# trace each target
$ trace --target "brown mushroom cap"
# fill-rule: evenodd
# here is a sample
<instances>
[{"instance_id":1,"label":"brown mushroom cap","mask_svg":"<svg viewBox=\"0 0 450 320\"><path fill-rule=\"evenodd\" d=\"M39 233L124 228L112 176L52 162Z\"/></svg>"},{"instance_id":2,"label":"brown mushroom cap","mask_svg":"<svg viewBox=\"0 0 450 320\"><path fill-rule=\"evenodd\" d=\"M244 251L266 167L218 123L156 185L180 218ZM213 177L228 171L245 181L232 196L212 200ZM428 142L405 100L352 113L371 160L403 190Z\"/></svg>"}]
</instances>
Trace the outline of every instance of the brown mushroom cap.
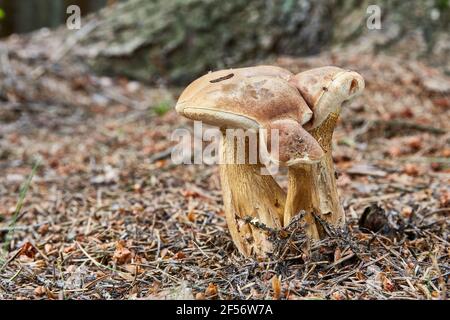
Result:
<instances>
[{"instance_id":1,"label":"brown mushroom cap","mask_svg":"<svg viewBox=\"0 0 450 320\"><path fill-rule=\"evenodd\" d=\"M286 166L291 166L303 163L313 163L319 161L324 156L324 152L316 140L304 129L295 121L289 119L275 120L269 124L269 130L267 137L268 142L264 142L269 146L273 146L270 140L270 130L276 129L279 133L279 152L278 159L271 159Z\"/></svg>"},{"instance_id":2,"label":"brown mushroom cap","mask_svg":"<svg viewBox=\"0 0 450 320\"><path fill-rule=\"evenodd\" d=\"M311 119L312 113L307 104L295 86L287 81L293 76L290 72L281 68L268 66L259 66L260 67L223 70L206 74L189 85L181 95L176 106L177 112L190 119L202 121L210 125L226 128L237 128L250 129L271 128L280 130L280 135L285 138L280 139L280 150L294 150L296 146L303 151L299 160L304 162L315 161L319 146L315 141L301 126ZM289 161L300 154L296 152L280 154L280 158ZM313 160L308 157L309 151L314 155ZM308 141L302 148L298 145ZM278 121L276 126L273 125L274 121Z\"/></svg>"},{"instance_id":3,"label":"brown mushroom cap","mask_svg":"<svg viewBox=\"0 0 450 320\"><path fill-rule=\"evenodd\" d=\"M312 113L296 88L281 78L264 76L255 76L248 78L236 72L226 76L219 76L220 82L209 82L202 90L191 96L189 100L183 100L183 94L177 106L177 111L185 116L194 120L201 120L212 125L223 127L249 128L247 121L254 121L250 128L256 128L275 119L288 118L304 123L311 118Z\"/></svg>"},{"instance_id":4,"label":"brown mushroom cap","mask_svg":"<svg viewBox=\"0 0 450 320\"><path fill-rule=\"evenodd\" d=\"M288 70L278 67L262 65L261 66L242 68L221 70L213 72L210 72L192 82L182 93L178 101L177 108L179 103L188 102L193 97L198 94L213 83L219 83L225 80L233 78L236 74L238 74L243 77L250 78L256 76L262 76L277 77L288 81L293 74Z\"/></svg>"},{"instance_id":5,"label":"brown mushroom cap","mask_svg":"<svg viewBox=\"0 0 450 320\"><path fill-rule=\"evenodd\" d=\"M181 95L176 106L177 112L193 120L199 120L209 124L221 127L242 128L259 128L261 124L280 118L291 118L303 124L310 120L312 112L301 96L296 88L287 81L292 75L289 71L278 67L266 66L224 70L209 73L196 80L187 87Z\"/></svg>"},{"instance_id":6,"label":"brown mushroom cap","mask_svg":"<svg viewBox=\"0 0 450 320\"><path fill-rule=\"evenodd\" d=\"M342 69L337 67L327 66L313 69L297 74L290 79L290 82L297 87L309 106L313 111L313 119L308 125L309 129L317 127L327 118L330 113L338 113L342 102L350 99L359 94L363 90L365 85L362 76L355 72Z\"/></svg>"}]
</instances>

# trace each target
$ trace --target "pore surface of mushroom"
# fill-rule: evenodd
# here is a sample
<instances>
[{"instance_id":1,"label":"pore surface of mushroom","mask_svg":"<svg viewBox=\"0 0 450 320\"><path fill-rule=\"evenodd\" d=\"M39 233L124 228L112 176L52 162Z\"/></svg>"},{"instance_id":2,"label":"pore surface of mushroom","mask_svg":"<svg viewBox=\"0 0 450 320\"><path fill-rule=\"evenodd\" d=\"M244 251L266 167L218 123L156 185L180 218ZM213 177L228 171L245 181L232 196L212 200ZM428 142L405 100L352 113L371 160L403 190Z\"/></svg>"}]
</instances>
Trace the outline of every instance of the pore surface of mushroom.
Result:
<instances>
[{"instance_id":1,"label":"pore surface of mushroom","mask_svg":"<svg viewBox=\"0 0 450 320\"><path fill-rule=\"evenodd\" d=\"M354 97L364 89L364 80L358 73L335 67L322 67L300 73L291 78L290 82L297 87L313 112L312 120L304 126L318 142L325 153L325 157L317 163L309 165L300 164L289 167L289 185L284 224L288 223L299 210L304 210L308 212L313 212L320 215L322 219L334 225L343 225L345 221L345 215L339 200L336 184L335 173L332 156L332 137L340 112L342 103ZM321 228L317 223L316 228L310 227L309 234L315 238L320 238Z\"/></svg>"},{"instance_id":2,"label":"pore surface of mushroom","mask_svg":"<svg viewBox=\"0 0 450 320\"><path fill-rule=\"evenodd\" d=\"M280 131L280 161L288 163L307 163L321 160L323 152L319 145L301 126L311 120L312 112L294 85L288 81L294 76L288 71L277 67L261 66L258 67L223 70L210 73L196 80L187 87L179 98L176 108L177 112L189 119L202 121L210 125L217 126L224 130L229 128L258 130L264 128L269 130L276 129ZM265 256L273 250L266 231L247 222L247 217L273 229L282 228L285 212L286 194L270 175L260 175L261 163L248 164L248 154L245 155L246 163L236 163L237 151L235 141L224 136L222 148L223 160L226 164L221 164L220 172L226 218L231 235L240 252L247 256L254 255Z\"/></svg>"}]
</instances>

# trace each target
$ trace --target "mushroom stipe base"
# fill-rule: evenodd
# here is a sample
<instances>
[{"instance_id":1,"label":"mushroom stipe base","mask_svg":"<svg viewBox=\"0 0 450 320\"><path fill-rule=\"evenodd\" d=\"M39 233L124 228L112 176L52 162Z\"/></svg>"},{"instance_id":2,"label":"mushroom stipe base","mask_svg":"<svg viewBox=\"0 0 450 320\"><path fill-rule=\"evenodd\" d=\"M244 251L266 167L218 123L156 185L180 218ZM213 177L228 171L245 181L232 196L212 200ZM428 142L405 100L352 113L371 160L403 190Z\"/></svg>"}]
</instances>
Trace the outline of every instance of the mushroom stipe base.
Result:
<instances>
[{"instance_id":1,"label":"mushroom stipe base","mask_svg":"<svg viewBox=\"0 0 450 320\"><path fill-rule=\"evenodd\" d=\"M325 156L319 163L315 164L294 166L289 168L288 177L288 192L286 204L286 209L284 217L284 225L287 225L296 214L301 210L305 210L305 214L306 231L309 237L319 239L324 236L320 226L317 222L312 213L318 214L324 220L335 226L342 226L345 221L345 213L339 201L339 197L336 184L335 173L332 156L332 137L335 126L339 116L334 112L318 127L310 131L311 135L317 140L325 152Z\"/></svg>"},{"instance_id":2,"label":"mushroom stipe base","mask_svg":"<svg viewBox=\"0 0 450 320\"><path fill-rule=\"evenodd\" d=\"M260 175L261 164L222 164L220 167L220 175L223 194L224 209L229 230L232 238L239 251L245 256L254 256L265 257L269 253L273 251L272 243L269 241L267 231L245 222L248 217L255 219L269 228L277 230L282 227L284 208L286 196L284 191L276 182L271 175ZM236 159L236 144L228 140L224 137L222 140L222 155L226 163L230 163Z\"/></svg>"},{"instance_id":3,"label":"mushroom stipe base","mask_svg":"<svg viewBox=\"0 0 450 320\"><path fill-rule=\"evenodd\" d=\"M220 172L226 218L231 235L240 252L246 256L252 256L265 257L272 252L273 246L269 239L267 231L245 222L248 217L256 219L268 228L278 230L288 225L291 221L301 210L305 211L304 221L307 235L313 239L321 239L324 235L320 223L315 219L313 212L332 225L341 226L345 223L345 213L339 201L332 155L332 137L339 115L333 112L320 126L310 131L312 135L319 143L325 152L325 157L317 164L304 164L290 167L288 173L288 191L287 195L273 178L274 177L260 174L261 164L231 164L221 165ZM222 147L223 159L231 162L236 160L236 144L224 138Z\"/></svg>"}]
</instances>

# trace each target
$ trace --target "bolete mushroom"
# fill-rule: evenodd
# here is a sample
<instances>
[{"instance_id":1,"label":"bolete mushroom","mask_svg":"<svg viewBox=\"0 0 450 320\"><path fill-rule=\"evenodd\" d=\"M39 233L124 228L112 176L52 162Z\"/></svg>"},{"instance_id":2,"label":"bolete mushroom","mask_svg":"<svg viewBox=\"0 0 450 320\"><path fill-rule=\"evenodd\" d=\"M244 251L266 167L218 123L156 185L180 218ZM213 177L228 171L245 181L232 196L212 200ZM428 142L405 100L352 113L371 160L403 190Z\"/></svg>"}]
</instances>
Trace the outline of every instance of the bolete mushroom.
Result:
<instances>
[{"instance_id":1,"label":"bolete mushroom","mask_svg":"<svg viewBox=\"0 0 450 320\"><path fill-rule=\"evenodd\" d=\"M320 160L323 154L319 145L302 126L311 119L312 113L296 87L288 81L293 76L290 72L282 68L267 66L232 69L209 73L192 82L182 93L176 106L177 112L190 119L202 121L207 124L220 127L223 133L230 128L236 129L257 130L262 128L270 130L277 129L280 133L280 161L286 163L309 163ZM224 164L219 165L226 219L233 240L240 252L246 256L254 255L264 257L273 250L265 230L247 222L249 217L269 228L278 229L283 226L286 197L285 193L270 175L262 175L260 171L262 163L236 163L237 151L234 139L224 135L222 149ZM248 154L244 157L248 160Z\"/></svg>"},{"instance_id":2,"label":"bolete mushroom","mask_svg":"<svg viewBox=\"0 0 450 320\"><path fill-rule=\"evenodd\" d=\"M340 112L342 103L354 97L364 89L364 79L357 73L330 66L310 70L297 74L290 79L290 83L296 86L313 112L313 116L310 122L305 125L306 130L316 139L325 153L325 157L317 164L307 165L301 164L289 167L289 183L284 224L288 223L301 209L309 213L313 212L317 214L324 220L334 225L341 226L345 223L345 214L339 201L332 155L332 137ZM316 238L320 237L320 226L316 230L310 229L310 236Z\"/></svg>"}]
</instances>

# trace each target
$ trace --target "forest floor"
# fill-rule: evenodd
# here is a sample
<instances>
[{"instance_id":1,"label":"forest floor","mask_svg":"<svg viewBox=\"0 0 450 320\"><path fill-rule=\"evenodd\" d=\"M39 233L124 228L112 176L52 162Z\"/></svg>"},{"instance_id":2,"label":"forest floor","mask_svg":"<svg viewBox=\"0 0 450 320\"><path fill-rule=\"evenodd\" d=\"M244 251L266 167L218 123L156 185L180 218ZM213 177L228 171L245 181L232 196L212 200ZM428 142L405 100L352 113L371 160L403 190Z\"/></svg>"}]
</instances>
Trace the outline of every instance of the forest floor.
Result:
<instances>
[{"instance_id":1,"label":"forest floor","mask_svg":"<svg viewBox=\"0 0 450 320\"><path fill-rule=\"evenodd\" d=\"M17 37L0 44L0 240L2 244L0 266L0 299L217 299L448 299L449 295L450 133L450 77L422 63L398 57L342 50L339 54L327 52L308 58L278 57L273 63L297 72L314 67L332 64L356 70L365 77L365 93L344 107L334 138L334 159L338 174L338 185L348 222L346 230L328 229L329 239L312 243L310 256L295 251L302 240L301 226L292 225L278 241L278 252L268 262L245 259L236 251L227 229L223 211L217 166L175 165L170 161L171 135L176 128L192 128L192 123L178 116L172 108L181 89L150 86L125 79L94 76L73 65L51 60L48 46ZM287 179L281 174L278 181L285 187Z\"/></svg>"}]
</instances>

